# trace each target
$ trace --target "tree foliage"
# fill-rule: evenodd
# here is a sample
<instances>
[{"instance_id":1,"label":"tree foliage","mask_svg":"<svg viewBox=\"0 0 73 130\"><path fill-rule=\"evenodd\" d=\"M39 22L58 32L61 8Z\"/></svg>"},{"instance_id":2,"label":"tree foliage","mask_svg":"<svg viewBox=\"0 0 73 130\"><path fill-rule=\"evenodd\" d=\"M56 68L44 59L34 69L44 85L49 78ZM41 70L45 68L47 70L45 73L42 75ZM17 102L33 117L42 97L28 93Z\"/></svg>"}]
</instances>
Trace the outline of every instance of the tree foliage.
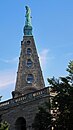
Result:
<instances>
[{"instance_id":1,"label":"tree foliage","mask_svg":"<svg viewBox=\"0 0 73 130\"><path fill-rule=\"evenodd\" d=\"M51 105L50 103L51 109L48 105L48 110L50 109L50 111L49 110L48 112L46 108L39 108L39 112L36 114L33 125L34 130L51 130L52 126L54 129L55 130L73 130L73 61L70 61L68 65L67 71L68 73L69 74L65 77L61 77L57 79L55 77L51 78L48 78L49 85L50 91L51 89L50 93L54 93L55 95L51 97L52 101L52 104L50 101ZM53 113L52 116L50 112L52 110L53 110ZM55 110L55 115L54 113Z\"/></svg>"},{"instance_id":2,"label":"tree foliage","mask_svg":"<svg viewBox=\"0 0 73 130\"><path fill-rule=\"evenodd\" d=\"M0 115L0 130L8 130L9 126L9 125L6 121L2 121L2 115Z\"/></svg>"},{"instance_id":3,"label":"tree foliage","mask_svg":"<svg viewBox=\"0 0 73 130\"><path fill-rule=\"evenodd\" d=\"M57 112L55 119L56 119L54 123L55 125L54 124L54 129L59 130L73 130L73 61L70 61L70 62L67 69L68 73L69 73L68 76L64 77L60 77L59 79L55 79L54 76L52 79L48 79L48 81L50 85L52 91L55 92L56 92L56 95L53 99L53 103L52 101L53 105L53 108L58 111Z\"/></svg>"},{"instance_id":4,"label":"tree foliage","mask_svg":"<svg viewBox=\"0 0 73 130\"><path fill-rule=\"evenodd\" d=\"M9 126L7 122L5 121L3 122L1 122L0 125L0 130L8 130Z\"/></svg>"},{"instance_id":5,"label":"tree foliage","mask_svg":"<svg viewBox=\"0 0 73 130\"><path fill-rule=\"evenodd\" d=\"M48 110L47 108L39 107L39 111L36 115L33 123L32 126L34 129L35 130L50 130L52 122L52 116Z\"/></svg>"}]
</instances>

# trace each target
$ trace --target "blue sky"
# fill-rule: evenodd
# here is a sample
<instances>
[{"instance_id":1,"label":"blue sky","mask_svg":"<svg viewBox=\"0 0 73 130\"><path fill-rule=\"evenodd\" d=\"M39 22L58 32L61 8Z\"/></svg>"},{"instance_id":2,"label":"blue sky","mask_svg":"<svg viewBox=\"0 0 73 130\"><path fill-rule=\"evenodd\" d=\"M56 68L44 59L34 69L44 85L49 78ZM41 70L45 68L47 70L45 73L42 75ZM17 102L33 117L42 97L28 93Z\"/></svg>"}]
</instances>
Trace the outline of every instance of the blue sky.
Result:
<instances>
[{"instance_id":1,"label":"blue sky","mask_svg":"<svg viewBox=\"0 0 73 130\"><path fill-rule=\"evenodd\" d=\"M48 77L54 77L52 76L58 77L63 76L67 74L66 69L69 61L73 59L73 0L25 0L0 0L0 95L2 95L3 96L2 101L11 98L11 92L14 90L15 86L16 74L18 66L18 58L20 54L21 41L23 38L23 28L25 24L25 6L27 5L31 8L32 14L32 18L33 34L36 44L37 49L39 54L42 68L46 86L48 85L47 80Z\"/></svg>"}]
</instances>

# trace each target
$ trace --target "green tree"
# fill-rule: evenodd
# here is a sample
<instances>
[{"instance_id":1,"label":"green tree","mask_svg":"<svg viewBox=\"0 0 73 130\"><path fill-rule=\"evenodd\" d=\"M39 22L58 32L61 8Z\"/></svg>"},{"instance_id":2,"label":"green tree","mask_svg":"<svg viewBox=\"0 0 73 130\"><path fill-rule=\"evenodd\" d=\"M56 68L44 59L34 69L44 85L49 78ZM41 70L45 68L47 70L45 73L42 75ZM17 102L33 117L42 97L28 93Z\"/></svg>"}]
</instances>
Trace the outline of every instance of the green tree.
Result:
<instances>
[{"instance_id":1,"label":"green tree","mask_svg":"<svg viewBox=\"0 0 73 130\"><path fill-rule=\"evenodd\" d=\"M9 126L7 122L5 121L3 122L1 122L0 125L0 130L8 130Z\"/></svg>"},{"instance_id":2,"label":"green tree","mask_svg":"<svg viewBox=\"0 0 73 130\"><path fill-rule=\"evenodd\" d=\"M9 126L9 125L5 120L3 123L2 119L2 115L0 115L0 130L8 130Z\"/></svg>"},{"instance_id":3,"label":"green tree","mask_svg":"<svg viewBox=\"0 0 73 130\"><path fill-rule=\"evenodd\" d=\"M55 79L54 77L50 79L48 77L48 81L50 85L51 90L53 90L51 91L57 94L52 98L52 105L53 109L57 110L57 112L55 116L54 127L55 130L73 130L73 61L70 61L67 69L68 73L69 73L68 76L64 77L60 77L59 79Z\"/></svg>"},{"instance_id":4,"label":"green tree","mask_svg":"<svg viewBox=\"0 0 73 130\"><path fill-rule=\"evenodd\" d=\"M51 129L52 121L52 116L49 111L48 107L44 108L43 107L39 107L39 110L35 117L34 121L32 125L32 126L34 129L35 130L50 130Z\"/></svg>"}]
</instances>

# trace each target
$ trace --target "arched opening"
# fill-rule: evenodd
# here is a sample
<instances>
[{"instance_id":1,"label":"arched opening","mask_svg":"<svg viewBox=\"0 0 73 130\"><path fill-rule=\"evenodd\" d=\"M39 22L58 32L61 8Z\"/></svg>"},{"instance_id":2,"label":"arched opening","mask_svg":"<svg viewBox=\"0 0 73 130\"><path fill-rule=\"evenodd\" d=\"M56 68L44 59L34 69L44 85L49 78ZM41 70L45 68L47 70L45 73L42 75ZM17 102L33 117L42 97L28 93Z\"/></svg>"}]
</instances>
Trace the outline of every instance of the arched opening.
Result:
<instances>
[{"instance_id":1,"label":"arched opening","mask_svg":"<svg viewBox=\"0 0 73 130\"><path fill-rule=\"evenodd\" d=\"M34 78L32 74L28 74L27 79L27 83L29 84L33 82Z\"/></svg>"},{"instance_id":2,"label":"arched opening","mask_svg":"<svg viewBox=\"0 0 73 130\"><path fill-rule=\"evenodd\" d=\"M27 48L27 55L31 55L32 51L31 48Z\"/></svg>"},{"instance_id":3,"label":"arched opening","mask_svg":"<svg viewBox=\"0 0 73 130\"><path fill-rule=\"evenodd\" d=\"M27 42L27 45L30 45L31 41L29 39Z\"/></svg>"},{"instance_id":4,"label":"arched opening","mask_svg":"<svg viewBox=\"0 0 73 130\"><path fill-rule=\"evenodd\" d=\"M26 121L23 117L19 117L16 121L15 126L15 130L26 130Z\"/></svg>"},{"instance_id":5,"label":"arched opening","mask_svg":"<svg viewBox=\"0 0 73 130\"><path fill-rule=\"evenodd\" d=\"M32 66L32 62L31 59L28 59L27 62L27 66L30 67Z\"/></svg>"}]
</instances>

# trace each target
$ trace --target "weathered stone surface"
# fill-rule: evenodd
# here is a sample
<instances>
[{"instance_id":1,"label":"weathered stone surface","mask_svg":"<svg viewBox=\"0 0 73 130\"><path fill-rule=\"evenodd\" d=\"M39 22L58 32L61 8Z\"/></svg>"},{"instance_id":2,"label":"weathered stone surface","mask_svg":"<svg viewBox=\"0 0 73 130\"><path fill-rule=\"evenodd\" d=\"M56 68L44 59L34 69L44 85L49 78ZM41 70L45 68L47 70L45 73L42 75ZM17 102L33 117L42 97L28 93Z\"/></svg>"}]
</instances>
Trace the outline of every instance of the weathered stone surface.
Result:
<instances>
[{"instance_id":1,"label":"weathered stone surface","mask_svg":"<svg viewBox=\"0 0 73 130\"><path fill-rule=\"evenodd\" d=\"M21 52L19 60L19 63L18 70L16 83L15 92L20 92L22 94L26 94L33 91L40 89L45 87L44 80L43 78L41 69L38 56L34 40L33 36L25 36L24 35L23 40L21 43ZM32 74L33 75L33 79L32 83L28 83L27 80L27 78L29 74ZM29 67L27 64L28 59L30 59L32 62L32 64L29 63ZM28 52L26 51L29 50Z\"/></svg>"},{"instance_id":2,"label":"weathered stone surface","mask_svg":"<svg viewBox=\"0 0 73 130\"><path fill-rule=\"evenodd\" d=\"M26 126L27 130L32 130L32 125L35 115L38 111L38 106L44 106L45 102L49 102L49 88L46 88L42 89L38 91L28 94L22 96L17 98L11 99L2 103L0 103L0 116L2 113L2 119L7 121L10 125L10 130L17 130L16 127L16 123L17 119L20 119L18 118L23 117L26 121ZM20 129L18 130L22 130L24 129Z\"/></svg>"}]
</instances>

